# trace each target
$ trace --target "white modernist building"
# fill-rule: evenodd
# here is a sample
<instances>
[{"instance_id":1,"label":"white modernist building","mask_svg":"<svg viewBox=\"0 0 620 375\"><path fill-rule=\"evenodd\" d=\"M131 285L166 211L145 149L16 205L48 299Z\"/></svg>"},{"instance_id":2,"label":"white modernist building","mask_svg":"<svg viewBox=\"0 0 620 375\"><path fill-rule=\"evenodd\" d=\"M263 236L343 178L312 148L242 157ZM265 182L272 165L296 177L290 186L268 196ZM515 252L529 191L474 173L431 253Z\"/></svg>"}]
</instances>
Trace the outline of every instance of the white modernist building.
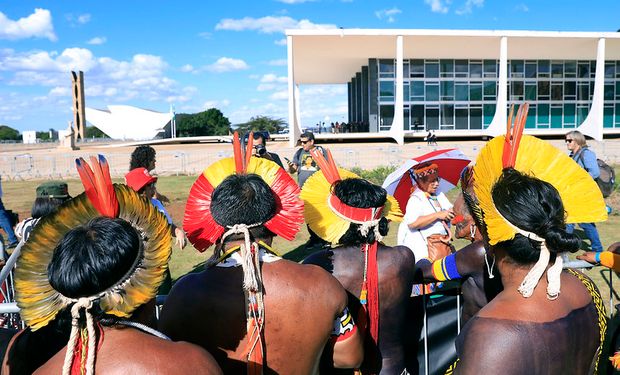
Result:
<instances>
[{"instance_id":1,"label":"white modernist building","mask_svg":"<svg viewBox=\"0 0 620 375\"><path fill-rule=\"evenodd\" d=\"M299 84L348 84L348 122L356 124L352 129L387 135L402 144L404 137L422 136L432 129L439 136L494 136L505 132L508 107L512 104L531 103L525 133L537 135L561 135L575 128L599 141L606 134L620 134L620 32L577 32L442 30L333 29L329 30L287 30L288 58L289 122L291 132L291 143L295 142L301 132L299 90Z\"/></svg>"},{"instance_id":2,"label":"white modernist building","mask_svg":"<svg viewBox=\"0 0 620 375\"><path fill-rule=\"evenodd\" d=\"M149 140L153 139L160 133L164 131L164 127L172 120L173 114L153 111L125 105L109 105L107 110L101 110L90 108L86 108L86 121L102 131L113 139L124 140Z\"/></svg>"}]
</instances>

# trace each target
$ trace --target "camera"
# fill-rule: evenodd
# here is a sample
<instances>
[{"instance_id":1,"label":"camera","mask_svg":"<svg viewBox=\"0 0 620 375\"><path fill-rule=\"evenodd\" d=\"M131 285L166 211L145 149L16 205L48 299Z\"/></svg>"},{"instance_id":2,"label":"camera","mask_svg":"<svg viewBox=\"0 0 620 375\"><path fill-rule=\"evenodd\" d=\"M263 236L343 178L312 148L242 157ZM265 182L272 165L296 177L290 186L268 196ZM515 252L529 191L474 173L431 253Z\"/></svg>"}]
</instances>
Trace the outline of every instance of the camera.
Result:
<instances>
[{"instance_id":1,"label":"camera","mask_svg":"<svg viewBox=\"0 0 620 375\"><path fill-rule=\"evenodd\" d=\"M265 146L261 144L257 144L259 145L255 145L254 147L256 151L256 155L260 157L262 157L266 155L267 151Z\"/></svg>"}]
</instances>

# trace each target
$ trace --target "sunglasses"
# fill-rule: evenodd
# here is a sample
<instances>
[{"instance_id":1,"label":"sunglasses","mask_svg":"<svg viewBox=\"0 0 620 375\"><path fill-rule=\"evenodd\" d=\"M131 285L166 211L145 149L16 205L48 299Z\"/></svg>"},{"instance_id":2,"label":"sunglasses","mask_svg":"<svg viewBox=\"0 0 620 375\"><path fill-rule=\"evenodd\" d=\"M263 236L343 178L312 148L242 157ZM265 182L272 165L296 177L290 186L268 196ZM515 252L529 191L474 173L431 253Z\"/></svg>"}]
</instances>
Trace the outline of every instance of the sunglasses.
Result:
<instances>
[{"instance_id":1,"label":"sunglasses","mask_svg":"<svg viewBox=\"0 0 620 375\"><path fill-rule=\"evenodd\" d=\"M574 140L572 139L565 139L566 144L567 143L570 143Z\"/></svg>"},{"instance_id":2,"label":"sunglasses","mask_svg":"<svg viewBox=\"0 0 620 375\"><path fill-rule=\"evenodd\" d=\"M301 145L302 144L305 144L311 141L309 140L305 140L307 141L300 140Z\"/></svg>"}]
</instances>

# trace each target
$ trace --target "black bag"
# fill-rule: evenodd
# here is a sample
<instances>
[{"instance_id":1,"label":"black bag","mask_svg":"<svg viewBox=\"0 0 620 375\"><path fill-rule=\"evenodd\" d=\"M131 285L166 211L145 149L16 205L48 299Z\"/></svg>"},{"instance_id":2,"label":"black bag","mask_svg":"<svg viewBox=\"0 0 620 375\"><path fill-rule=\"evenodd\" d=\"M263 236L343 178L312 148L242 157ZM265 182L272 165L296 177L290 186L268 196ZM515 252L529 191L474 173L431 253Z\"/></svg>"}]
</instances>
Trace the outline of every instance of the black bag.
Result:
<instances>
[{"instance_id":1,"label":"black bag","mask_svg":"<svg viewBox=\"0 0 620 375\"><path fill-rule=\"evenodd\" d=\"M609 197L614 190L615 180L615 170L602 160L597 158L597 162L599 169L600 173L599 177L594 179L602 193L603 197L605 198ZM579 152L578 158L583 165L583 152L588 149L586 148Z\"/></svg>"},{"instance_id":2,"label":"black bag","mask_svg":"<svg viewBox=\"0 0 620 375\"><path fill-rule=\"evenodd\" d=\"M597 162L600 171L600 175L595 180L599 187L602 193L605 198L609 197L614 190L615 180L615 170L602 160L597 158Z\"/></svg>"}]
</instances>

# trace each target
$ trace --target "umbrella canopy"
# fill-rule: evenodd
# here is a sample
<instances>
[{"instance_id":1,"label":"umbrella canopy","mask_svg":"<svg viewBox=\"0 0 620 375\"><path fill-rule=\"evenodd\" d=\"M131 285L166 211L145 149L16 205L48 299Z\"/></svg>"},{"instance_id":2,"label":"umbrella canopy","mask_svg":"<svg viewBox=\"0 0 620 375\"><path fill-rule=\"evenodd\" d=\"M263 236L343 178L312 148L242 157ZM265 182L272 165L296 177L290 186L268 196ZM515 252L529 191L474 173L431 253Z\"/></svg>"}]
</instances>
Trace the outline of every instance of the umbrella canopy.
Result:
<instances>
[{"instance_id":1,"label":"umbrella canopy","mask_svg":"<svg viewBox=\"0 0 620 375\"><path fill-rule=\"evenodd\" d=\"M445 149L434 151L408 160L396 170L387 177L382 186L386 189L387 193L393 195L398 202L403 213L406 211L406 206L412 191L412 188L415 184L409 172L411 168L420 163L425 162L432 162L438 165L438 172L441 179L438 191L445 192L449 191L457 185L459 180L461 171L470 163L470 159L457 149Z\"/></svg>"}]
</instances>

